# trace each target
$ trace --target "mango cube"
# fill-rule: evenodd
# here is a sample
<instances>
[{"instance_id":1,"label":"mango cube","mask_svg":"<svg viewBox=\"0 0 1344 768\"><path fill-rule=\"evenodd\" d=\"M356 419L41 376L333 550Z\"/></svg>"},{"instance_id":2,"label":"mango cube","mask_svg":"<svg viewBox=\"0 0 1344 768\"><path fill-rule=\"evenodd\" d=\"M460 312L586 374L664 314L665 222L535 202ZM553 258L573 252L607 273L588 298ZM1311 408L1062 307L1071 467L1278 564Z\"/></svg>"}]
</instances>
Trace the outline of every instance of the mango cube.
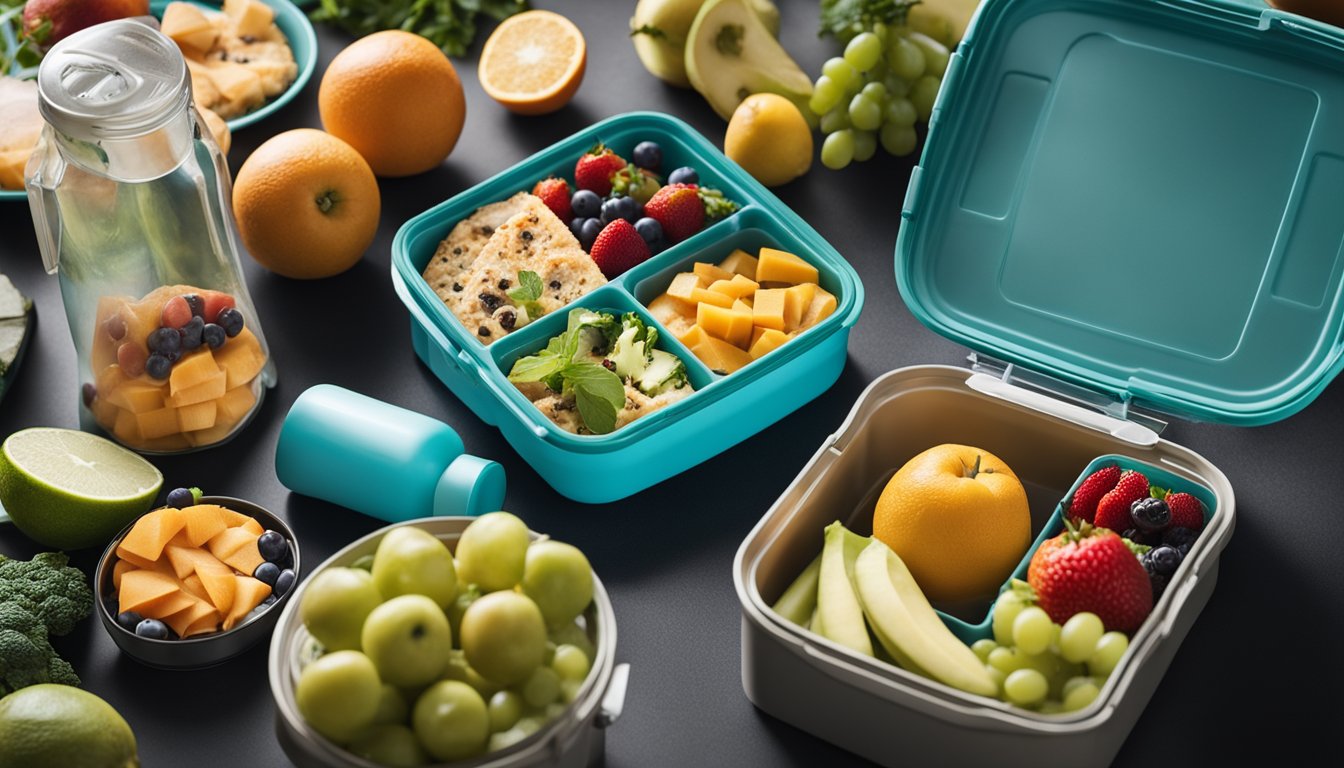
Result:
<instances>
[{"instance_id":1,"label":"mango cube","mask_svg":"<svg viewBox=\"0 0 1344 768\"><path fill-rule=\"evenodd\" d=\"M753 341L748 349L748 353L752 359L758 359L781 346L788 341L790 337L781 331L773 329L757 329L762 332Z\"/></svg>"},{"instance_id":2,"label":"mango cube","mask_svg":"<svg viewBox=\"0 0 1344 768\"><path fill-rule=\"evenodd\" d=\"M110 389L106 398L108 403L136 414L164 408L164 394L162 385L144 381L132 379Z\"/></svg>"},{"instance_id":3,"label":"mango cube","mask_svg":"<svg viewBox=\"0 0 1344 768\"><path fill-rule=\"evenodd\" d=\"M752 314L735 311L730 308L725 308L703 303L698 307L696 324L703 328L706 333L743 349L749 344L752 326Z\"/></svg>"},{"instance_id":4,"label":"mango cube","mask_svg":"<svg viewBox=\"0 0 1344 768\"><path fill-rule=\"evenodd\" d=\"M750 363L752 359L747 352L727 342L706 334L702 340L691 349L698 359L715 372L721 374L730 374Z\"/></svg>"},{"instance_id":5,"label":"mango cube","mask_svg":"<svg viewBox=\"0 0 1344 768\"><path fill-rule=\"evenodd\" d=\"M755 281L758 261L756 257L741 249L736 249L719 264L719 268Z\"/></svg>"},{"instance_id":6,"label":"mango cube","mask_svg":"<svg viewBox=\"0 0 1344 768\"><path fill-rule=\"evenodd\" d=\"M699 276L692 272L686 272L675 275L664 295L692 303L692 290L702 287Z\"/></svg>"},{"instance_id":7,"label":"mango cube","mask_svg":"<svg viewBox=\"0 0 1344 768\"><path fill-rule=\"evenodd\" d=\"M160 25L160 31L184 48L189 48L200 53L205 53L213 47L218 37L219 31L198 6L188 2L171 2L165 7Z\"/></svg>"},{"instance_id":8,"label":"mango cube","mask_svg":"<svg viewBox=\"0 0 1344 768\"><path fill-rule=\"evenodd\" d=\"M237 336L227 340L225 344L214 353L215 360L221 370L227 373L226 389L233 389L250 382L257 376L265 365L267 358L254 334L245 327Z\"/></svg>"},{"instance_id":9,"label":"mango cube","mask_svg":"<svg viewBox=\"0 0 1344 768\"><path fill-rule=\"evenodd\" d=\"M732 280L716 280L707 287L711 291L725 294L736 299L751 296L759 286L756 282L740 275L733 275Z\"/></svg>"},{"instance_id":10,"label":"mango cube","mask_svg":"<svg viewBox=\"0 0 1344 768\"><path fill-rule=\"evenodd\" d=\"M733 273L712 264L701 262L696 262L693 266L693 272L703 281L703 285L707 286L718 280L732 280Z\"/></svg>"},{"instance_id":11,"label":"mango cube","mask_svg":"<svg viewBox=\"0 0 1344 768\"><path fill-rule=\"evenodd\" d=\"M815 284L819 277L818 269L795 255L775 248L761 247L756 272L756 281L761 282L779 282L793 285L810 282Z\"/></svg>"},{"instance_id":12,"label":"mango cube","mask_svg":"<svg viewBox=\"0 0 1344 768\"><path fill-rule=\"evenodd\" d=\"M835 296L818 287L810 304L803 314L798 327L800 330L812 327L833 314L837 306L837 300Z\"/></svg>"}]
</instances>

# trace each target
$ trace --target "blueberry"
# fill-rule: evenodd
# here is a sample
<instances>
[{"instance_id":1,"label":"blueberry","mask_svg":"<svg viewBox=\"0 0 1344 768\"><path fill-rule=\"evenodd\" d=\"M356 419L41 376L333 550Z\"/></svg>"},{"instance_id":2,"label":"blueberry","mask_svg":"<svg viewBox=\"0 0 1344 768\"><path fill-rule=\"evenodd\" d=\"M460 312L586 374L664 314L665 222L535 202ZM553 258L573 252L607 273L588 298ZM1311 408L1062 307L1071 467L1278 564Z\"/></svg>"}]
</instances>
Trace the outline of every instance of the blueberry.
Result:
<instances>
[{"instance_id":1,"label":"blueberry","mask_svg":"<svg viewBox=\"0 0 1344 768\"><path fill-rule=\"evenodd\" d=\"M601 223L605 225L619 218L622 218L622 198L610 198L602 203L599 218Z\"/></svg>"},{"instance_id":2,"label":"blueberry","mask_svg":"<svg viewBox=\"0 0 1344 768\"><path fill-rule=\"evenodd\" d=\"M195 497L191 489L178 487L169 492L166 498L166 503L170 506L181 509L195 505Z\"/></svg>"},{"instance_id":3,"label":"blueberry","mask_svg":"<svg viewBox=\"0 0 1344 768\"><path fill-rule=\"evenodd\" d=\"M136 626L134 631L136 635L150 639L165 640L169 638L169 630L165 623L157 619L143 619Z\"/></svg>"},{"instance_id":4,"label":"blueberry","mask_svg":"<svg viewBox=\"0 0 1344 768\"><path fill-rule=\"evenodd\" d=\"M1130 515L1136 527L1145 531L1162 531L1170 522L1170 510L1165 501L1151 497L1146 497L1135 501L1131 506Z\"/></svg>"},{"instance_id":5,"label":"blueberry","mask_svg":"<svg viewBox=\"0 0 1344 768\"><path fill-rule=\"evenodd\" d=\"M638 219L635 223L635 229L644 241L650 245L662 239L663 235L661 224L655 219L648 217Z\"/></svg>"},{"instance_id":6,"label":"blueberry","mask_svg":"<svg viewBox=\"0 0 1344 768\"><path fill-rule=\"evenodd\" d=\"M571 220L568 227L577 239L580 235L583 223L587 219L577 216Z\"/></svg>"},{"instance_id":7,"label":"blueberry","mask_svg":"<svg viewBox=\"0 0 1344 768\"><path fill-rule=\"evenodd\" d=\"M209 323L204 325L202 332L202 341L212 349L217 349L225 343L226 337L226 333L222 327L213 323Z\"/></svg>"},{"instance_id":8,"label":"blueberry","mask_svg":"<svg viewBox=\"0 0 1344 768\"><path fill-rule=\"evenodd\" d=\"M133 611L125 611L116 615L116 619L117 623L128 631L135 632L138 625L144 618L138 613Z\"/></svg>"},{"instance_id":9,"label":"blueberry","mask_svg":"<svg viewBox=\"0 0 1344 768\"><path fill-rule=\"evenodd\" d=\"M1199 532L1193 529L1182 527L1172 527L1162 533L1161 542L1178 548L1184 546L1188 548L1196 541L1199 536Z\"/></svg>"},{"instance_id":10,"label":"blueberry","mask_svg":"<svg viewBox=\"0 0 1344 768\"><path fill-rule=\"evenodd\" d=\"M182 297L188 305L193 316L203 318L205 305L203 297L198 294L184 294Z\"/></svg>"},{"instance_id":11,"label":"blueberry","mask_svg":"<svg viewBox=\"0 0 1344 768\"><path fill-rule=\"evenodd\" d=\"M581 219L593 218L599 215L602 204L601 198L594 191L581 189L575 192L571 199L572 212L575 217Z\"/></svg>"},{"instance_id":12,"label":"blueberry","mask_svg":"<svg viewBox=\"0 0 1344 768\"><path fill-rule=\"evenodd\" d=\"M275 563L282 563L288 553L288 543L282 534L273 530L267 530L260 535L257 540L258 550L264 560Z\"/></svg>"},{"instance_id":13,"label":"blueberry","mask_svg":"<svg viewBox=\"0 0 1344 768\"><path fill-rule=\"evenodd\" d=\"M1182 558L1188 555L1191 548L1192 548L1192 544L1188 543L1184 543L1176 546L1176 550L1181 554Z\"/></svg>"},{"instance_id":14,"label":"blueberry","mask_svg":"<svg viewBox=\"0 0 1344 768\"><path fill-rule=\"evenodd\" d=\"M1160 574L1152 574L1150 577L1150 583L1152 587L1154 601L1160 598L1171 579L1168 575Z\"/></svg>"},{"instance_id":15,"label":"blueberry","mask_svg":"<svg viewBox=\"0 0 1344 768\"><path fill-rule=\"evenodd\" d=\"M668 177L668 184L698 184L698 173L692 167L682 167L672 171Z\"/></svg>"},{"instance_id":16,"label":"blueberry","mask_svg":"<svg viewBox=\"0 0 1344 768\"><path fill-rule=\"evenodd\" d=\"M623 196L615 199L617 210L619 217L625 219L632 224L639 218L640 208L638 202L633 197L627 196Z\"/></svg>"},{"instance_id":17,"label":"blueberry","mask_svg":"<svg viewBox=\"0 0 1344 768\"><path fill-rule=\"evenodd\" d=\"M632 158L635 165L645 169L656 171L661 163L662 156L661 147L654 141L642 141L635 146L632 153Z\"/></svg>"},{"instance_id":18,"label":"blueberry","mask_svg":"<svg viewBox=\"0 0 1344 768\"><path fill-rule=\"evenodd\" d=\"M259 565L253 573L253 577L269 586L274 587L281 570L277 564L268 561Z\"/></svg>"},{"instance_id":19,"label":"blueberry","mask_svg":"<svg viewBox=\"0 0 1344 768\"><path fill-rule=\"evenodd\" d=\"M280 572L273 587L273 595L279 597L287 593L292 587L296 579L296 575L292 569L283 569Z\"/></svg>"},{"instance_id":20,"label":"blueberry","mask_svg":"<svg viewBox=\"0 0 1344 768\"><path fill-rule=\"evenodd\" d=\"M167 357L181 349L181 336L176 329L161 327L149 334L146 341L147 346L150 352L157 352Z\"/></svg>"},{"instance_id":21,"label":"blueberry","mask_svg":"<svg viewBox=\"0 0 1344 768\"><path fill-rule=\"evenodd\" d=\"M242 313L237 309L233 307L229 307L219 311L215 320L215 324L219 325L225 332L228 337L235 337L240 333L244 326L244 319Z\"/></svg>"},{"instance_id":22,"label":"blueberry","mask_svg":"<svg viewBox=\"0 0 1344 768\"><path fill-rule=\"evenodd\" d=\"M171 371L172 363L168 358L161 354L156 352L147 358L145 364L145 370L152 378L162 380L167 379Z\"/></svg>"},{"instance_id":23,"label":"blueberry","mask_svg":"<svg viewBox=\"0 0 1344 768\"><path fill-rule=\"evenodd\" d=\"M204 326L204 320L199 316L193 316L180 330L180 335L181 349L189 351L198 348L202 342L202 334Z\"/></svg>"},{"instance_id":24,"label":"blueberry","mask_svg":"<svg viewBox=\"0 0 1344 768\"><path fill-rule=\"evenodd\" d=\"M603 229L603 223L596 218L588 218L583 225L579 237L581 245L585 251L590 250L597 237Z\"/></svg>"},{"instance_id":25,"label":"blueberry","mask_svg":"<svg viewBox=\"0 0 1344 768\"><path fill-rule=\"evenodd\" d=\"M1176 548L1166 545L1160 545L1149 551L1146 555L1151 562L1153 572L1164 575L1171 575L1179 566L1183 557Z\"/></svg>"}]
</instances>

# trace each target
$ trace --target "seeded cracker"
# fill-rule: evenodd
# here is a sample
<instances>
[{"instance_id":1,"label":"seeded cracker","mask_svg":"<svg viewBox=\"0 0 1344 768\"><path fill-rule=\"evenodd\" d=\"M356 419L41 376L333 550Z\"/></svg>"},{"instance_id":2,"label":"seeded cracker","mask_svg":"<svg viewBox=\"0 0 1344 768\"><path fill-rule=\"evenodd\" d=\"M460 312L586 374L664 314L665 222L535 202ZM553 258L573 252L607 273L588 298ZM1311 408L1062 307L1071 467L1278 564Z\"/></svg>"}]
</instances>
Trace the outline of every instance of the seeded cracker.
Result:
<instances>
[{"instance_id":1,"label":"seeded cracker","mask_svg":"<svg viewBox=\"0 0 1344 768\"><path fill-rule=\"evenodd\" d=\"M469 276L471 265L497 228L514 215L526 209L531 195L523 191L505 200L486 205L478 209L470 216L457 223L438 247L422 274L425 280L434 291L451 309L461 294L461 290L455 290L454 286L462 287Z\"/></svg>"}]
</instances>

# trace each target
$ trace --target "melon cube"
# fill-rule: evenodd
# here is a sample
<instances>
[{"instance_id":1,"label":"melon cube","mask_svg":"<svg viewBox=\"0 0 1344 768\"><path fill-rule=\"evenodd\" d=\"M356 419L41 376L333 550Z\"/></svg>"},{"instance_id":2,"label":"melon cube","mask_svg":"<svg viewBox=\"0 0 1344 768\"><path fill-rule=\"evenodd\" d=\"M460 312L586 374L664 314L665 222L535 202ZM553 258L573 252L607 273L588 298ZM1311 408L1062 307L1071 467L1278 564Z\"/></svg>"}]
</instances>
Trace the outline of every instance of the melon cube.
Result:
<instances>
[{"instance_id":1,"label":"melon cube","mask_svg":"<svg viewBox=\"0 0 1344 768\"><path fill-rule=\"evenodd\" d=\"M250 576L235 575L236 586L233 606L223 620L223 629L227 631L237 625L252 610L271 594L271 587L260 581Z\"/></svg>"},{"instance_id":2,"label":"melon cube","mask_svg":"<svg viewBox=\"0 0 1344 768\"><path fill-rule=\"evenodd\" d=\"M249 541L255 541L257 535L244 528L226 528L207 542L207 549L218 559L227 562L226 558L240 548Z\"/></svg>"},{"instance_id":3,"label":"melon cube","mask_svg":"<svg viewBox=\"0 0 1344 768\"><path fill-rule=\"evenodd\" d=\"M725 294L737 299L750 296L758 289L759 284L749 278L734 274L731 280L717 280L709 285L708 290Z\"/></svg>"},{"instance_id":4,"label":"melon cube","mask_svg":"<svg viewBox=\"0 0 1344 768\"><path fill-rule=\"evenodd\" d=\"M240 528L228 530L236 530L248 535L249 539L234 551L221 559L236 570L245 575L253 575L258 566L265 562L258 549L257 540L258 535Z\"/></svg>"},{"instance_id":5,"label":"melon cube","mask_svg":"<svg viewBox=\"0 0 1344 768\"><path fill-rule=\"evenodd\" d=\"M196 600L182 591L180 582L170 574L148 569L133 569L122 574L118 594L118 612L134 611L145 617L159 618L176 612L191 605Z\"/></svg>"},{"instance_id":6,"label":"melon cube","mask_svg":"<svg viewBox=\"0 0 1344 768\"><path fill-rule=\"evenodd\" d=\"M748 312L736 311L701 303L698 308L696 323L708 334L728 342L744 350L749 343L752 327L752 314Z\"/></svg>"},{"instance_id":7,"label":"melon cube","mask_svg":"<svg viewBox=\"0 0 1344 768\"><path fill-rule=\"evenodd\" d=\"M720 374L730 374L750 363L752 359L746 351L734 345L710 335L706 334L700 342L691 348L693 353L708 367L713 371Z\"/></svg>"},{"instance_id":8,"label":"melon cube","mask_svg":"<svg viewBox=\"0 0 1344 768\"><path fill-rule=\"evenodd\" d=\"M218 28L209 20L198 6L187 2L170 2L164 9L159 30L165 35L174 40L180 47L189 48L200 53L208 52L214 45L219 33Z\"/></svg>"},{"instance_id":9,"label":"melon cube","mask_svg":"<svg viewBox=\"0 0 1344 768\"><path fill-rule=\"evenodd\" d=\"M745 298L740 298L735 300L731 308L733 311L744 312L749 315L753 313L753 307L754 301L750 296Z\"/></svg>"},{"instance_id":10,"label":"melon cube","mask_svg":"<svg viewBox=\"0 0 1344 768\"><path fill-rule=\"evenodd\" d=\"M753 324L757 327L782 331L787 327L786 308L786 293L784 289L761 289L755 294L752 312ZM792 317L796 325L800 312Z\"/></svg>"},{"instance_id":11,"label":"melon cube","mask_svg":"<svg viewBox=\"0 0 1344 768\"><path fill-rule=\"evenodd\" d=\"M768 247L761 247L755 277L758 282L780 282L794 285L807 282L816 283L819 277L818 269L794 254Z\"/></svg>"},{"instance_id":12,"label":"melon cube","mask_svg":"<svg viewBox=\"0 0 1344 768\"><path fill-rule=\"evenodd\" d=\"M677 336L678 340L689 348L693 348L703 340L707 335L703 329L697 324L693 324L686 332Z\"/></svg>"},{"instance_id":13,"label":"melon cube","mask_svg":"<svg viewBox=\"0 0 1344 768\"><path fill-rule=\"evenodd\" d=\"M223 567L222 563L209 551L192 546L181 546L170 543L165 549L165 558L170 564L174 575L179 579L184 579L193 573L197 573L203 568L209 568L215 566Z\"/></svg>"},{"instance_id":14,"label":"melon cube","mask_svg":"<svg viewBox=\"0 0 1344 768\"><path fill-rule=\"evenodd\" d=\"M691 300L698 304L708 304L724 308L730 308L734 300L731 296L715 291L711 291L706 288L697 287L691 290Z\"/></svg>"},{"instance_id":15,"label":"melon cube","mask_svg":"<svg viewBox=\"0 0 1344 768\"><path fill-rule=\"evenodd\" d=\"M752 280L756 280L757 265L758 259L741 249L736 249L718 265L720 269L740 275Z\"/></svg>"},{"instance_id":16,"label":"melon cube","mask_svg":"<svg viewBox=\"0 0 1344 768\"><path fill-rule=\"evenodd\" d=\"M177 415L180 431L187 432L209 429L215 425L217 416L217 401L208 400L203 402L180 406L177 410Z\"/></svg>"},{"instance_id":17,"label":"melon cube","mask_svg":"<svg viewBox=\"0 0 1344 768\"><path fill-rule=\"evenodd\" d=\"M139 567L130 561L123 559L119 559L113 564L112 581L113 590L119 589L122 575L126 572Z\"/></svg>"},{"instance_id":18,"label":"melon cube","mask_svg":"<svg viewBox=\"0 0 1344 768\"><path fill-rule=\"evenodd\" d=\"M135 414L124 409L117 409L116 419L112 427L112 434L118 441L130 445L138 445L143 439L139 431L138 421Z\"/></svg>"},{"instance_id":19,"label":"melon cube","mask_svg":"<svg viewBox=\"0 0 1344 768\"><path fill-rule=\"evenodd\" d=\"M184 508L182 511L185 523L184 531L191 546L200 547L229 526L220 506L212 504L198 504Z\"/></svg>"},{"instance_id":20,"label":"melon cube","mask_svg":"<svg viewBox=\"0 0 1344 768\"><path fill-rule=\"evenodd\" d=\"M218 613L208 602L193 597L190 604L182 609L161 618L181 639L205 630L198 629L203 621L210 621L214 624L218 624ZM197 632L192 632L192 628L197 628Z\"/></svg>"},{"instance_id":21,"label":"melon cube","mask_svg":"<svg viewBox=\"0 0 1344 768\"><path fill-rule=\"evenodd\" d=\"M259 521L254 518L249 517L238 527L259 536L264 533L264 529Z\"/></svg>"},{"instance_id":22,"label":"melon cube","mask_svg":"<svg viewBox=\"0 0 1344 768\"><path fill-rule=\"evenodd\" d=\"M759 329L760 335L754 339L748 350L749 355L754 359L758 359L781 346L788 341L790 337L781 331L774 329Z\"/></svg>"},{"instance_id":23,"label":"melon cube","mask_svg":"<svg viewBox=\"0 0 1344 768\"><path fill-rule=\"evenodd\" d=\"M216 505L221 517L225 520L227 527L237 527L255 519L243 513L221 506Z\"/></svg>"},{"instance_id":24,"label":"melon cube","mask_svg":"<svg viewBox=\"0 0 1344 768\"><path fill-rule=\"evenodd\" d=\"M184 591L202 601L209 602L209 596L199 576L193 573L181 579L182 583L182 587Z\"/></svg>"},{"instance_id":25,"label":"melon cube","mask_svg":"<svg viewBox=\"0 0 1344 768\"><path fill-rule=\"evenodd\" d=\"M718 280L732 280L733 273L710 263L696 262L693 266L693 273L703 281L703 285L707 286Z\"/></svg>"},{"instance_id":26,"label":"melon cube","mask_svg":"<svg viewBox=\"0 0 1344 768\"><path fill-rule=\"evenodd\" d=\"M265 365L267 359L255 335L245 327L237 336L227 340L215 353L215 359L220 368L227 373L226 389L234 389L250 382L257 376Z\"/></svg>"},{"instance_id":27,"label":"melon cube","mask_svg":"<svg viewBox=\"0 0 1344 768\"><path fill-rule=\"evenodd\" d=\"M230 427L234 426L250 412L256 402L256 397L252 384L246 384L227 390L219 400L217 421L226 424Z\"/></svg>"},{"instance_id":28,"label":"melon cube","mask_svg":"<svg viewBox=\"0 0 1344 768\"><path fill-rule=\"evenodd\" d=\"M786 331L796 330L800 325L803 317L819 289L815 283L802 283L785 289L785 307Z\"/></svg>"},{"instance_id":29,"label":"melon cube","mask_svg":"<svg viewBox=\"0 0 1344 768\"><path fill-rule=\"evenodd\" d=\"M145 514L136 522L117 547L117 556L127 559L138 558L143 562L151 564L159 559L165 546L185 526L185 519L180 509L172 507L164 507Z\"/></svg>"},{"instance_id":30,"label":"melon cube","mask_svg":"<svg viewBox=\"0 0 1344 768\"><path fill-rule=\"evenodd\" d=\"M167 398L165 402L172 407L183 407L209 401L214 401L223 396L227 387L227 375L225 371L220 370L194 386L180 390Z\"/></svg>"},{"instance_id":31,"label":"melon cube","mask_svg":"<svg viewBox=\"0 0 1344 768\"><path fill-rule=\"evenodd\" d=\"M96 422L105 429L112 430L122 410L116 406L108 402L106 398L96 396L90 404L90 410Z\"/></svg>"},{"instance_id":32,"label":"melon cube","mask_svg":"<svg viewBox=\"0 0 1344 768\"><path fill-rule=\"evenodd\" d=\"M231 608L235 598L236 584L233 571L230 567L211 558L214 563L207 565L203 562L196 572L208 594L210 603L222 614L227 614Z\"/></svg>"},{"instance_id":33,"label":"melon cube","mask_svg":"<svg viewBox=\"0 0 1344 768\"><path fill-rule=\"evenodd\" d=\"M703 287L698 276L691 272L684 272L675 276L666 290L665 295L674 298L689 302L691 301L691 293L693 289Z\"/></svg>"},{"instance_id":34,"label":"melon cube","mask_svg":"<svg viewBox=\"0 0 1344 768\"><path fill-rule=\"evenodd\" d=\"M179 393L208 381L217 376L220 370L212 354L208 348L204 348L196 352L186 355L173 366L169 378L170 396L176 398ZM180 406L192 403L177 401Z\"/></svg>"},{"instance_id":35,"label":"melon cube","mask_svg":"<svg viewBox=\"0 0 1344 768\"><path fill-rule=\"evenodd\" d=\"M177 408L167 406L159 409L136 414L137 426L142 439L150 440L180 433L180 428Z\"/></svg>"},{"instance_id":36,"label":"melon cube","mask_svg":"<svg viewBox=\"0 0 1344 768\"><path fill-rule=\"evenodd\" d=\"M799 330L810 328L833 314L837 306L837 301L836 297L818 286L815 290L815 294L807 308L803 313L798 326Z\"/></svg>"}]
</instances>

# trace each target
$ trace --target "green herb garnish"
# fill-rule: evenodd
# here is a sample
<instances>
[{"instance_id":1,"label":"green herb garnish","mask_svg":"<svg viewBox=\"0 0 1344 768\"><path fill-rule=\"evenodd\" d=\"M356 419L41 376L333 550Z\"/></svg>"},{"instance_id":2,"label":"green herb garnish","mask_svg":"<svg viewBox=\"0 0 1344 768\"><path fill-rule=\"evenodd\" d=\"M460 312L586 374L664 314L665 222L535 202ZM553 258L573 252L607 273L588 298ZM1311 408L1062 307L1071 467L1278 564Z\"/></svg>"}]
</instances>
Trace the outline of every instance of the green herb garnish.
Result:
<instances>
[{"instance_id":1,"label":"green herb garnish","mask_svg":"<svg viewBox=\"0 0 1344 768\"><path fill-rule=\"evenodd\" d=\"M537 273L527 270L517 272L519 286L507 292L508 297L510 298L526 311L530 320L536 320L545 314L545 309L539 302L544 288L540 277Z\"/></svg>"},{"instance_id":2,"label":"green herb garnish","mask_svg":"<svg viewBox=\"0 0 1344 768\"><path fill-rule=\"evenodd\" d=\"M569 312L567 331L552 338L544 349L534 355L517 359L511 369L508 378L511 382L520 383L542 381L553 391L574 396L577 408L586 428L594 434L606 434L614 430L618 413L625 403L624 384L616 373L586 358L589 352L607 350L620 330L620 323L610 314L579 308Z\"/></svg>"},{"instance_id":3,"label":"green herb garnish","mask_svg":"<svg viewBox=\"0 0 1344 768\"><path fill-rule=\"evenodd\" d=\"M851 38L860 32L872 30L875 24L904 24L910 7L917 4L920 0L822 0L820 6L820 25L819 36L831 35L844 40Z\"/></svg>"},{"instance_id":4,"label":"green herb garnish","mask_svg":"<svg viewBox=\"0 0 1344 768\"><path fill-rule=\"evenodd\" d=\"M427 38L450 56L459 57L465 54L476 36L478 19L481 15L499 21L529 8L528 0L321 0L320 5L309 14L314 21L331 23L352 34L362 36L381 30L396 29L412 32Z\"/></svg>"}]
</instances>

